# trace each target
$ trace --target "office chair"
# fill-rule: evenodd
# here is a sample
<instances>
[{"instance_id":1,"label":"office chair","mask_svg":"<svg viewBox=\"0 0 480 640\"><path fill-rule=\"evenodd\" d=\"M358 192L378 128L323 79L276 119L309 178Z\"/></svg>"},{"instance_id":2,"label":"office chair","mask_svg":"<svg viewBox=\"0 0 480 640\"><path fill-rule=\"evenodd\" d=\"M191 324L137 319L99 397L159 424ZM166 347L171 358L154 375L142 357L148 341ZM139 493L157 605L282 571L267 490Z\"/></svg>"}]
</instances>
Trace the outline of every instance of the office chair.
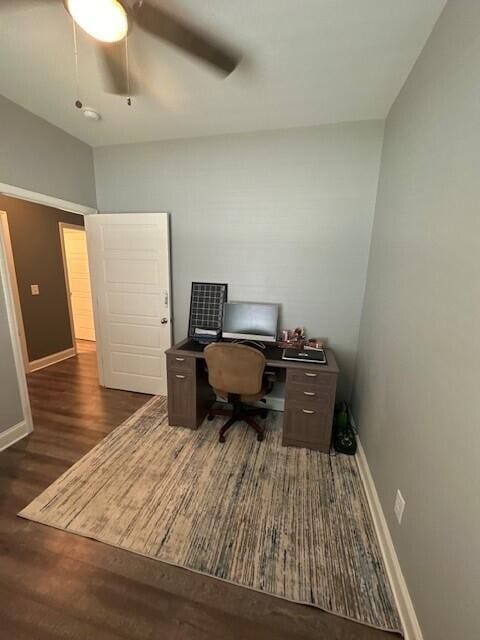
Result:
<instances>
[{"instance_id":1,"label":"office chair","mask_svg":"<svg viewBox=\"0 0 480 640\"><path fill-rule=\"evenodd\" d=\"M217 395L227 400L232 406L231 410L211 408L208 415L208 420L213 420L214 416L224 416L229 417L228 421L223 425L219 433L219 442L225 442L225 433L236 421L244 421L257 432L257 441L262 441L264 437L264 429L252 418L258 414L265 419L267 415L267 409L252 407L248 407L243 403L259 401L271 390L272 386L268 381L264 380L265 356L257 350L249 346L231 343L215 343L207 346L204 351L205 358L207 365L209 383L213 388Z\"/></svg>"}]
</instances>

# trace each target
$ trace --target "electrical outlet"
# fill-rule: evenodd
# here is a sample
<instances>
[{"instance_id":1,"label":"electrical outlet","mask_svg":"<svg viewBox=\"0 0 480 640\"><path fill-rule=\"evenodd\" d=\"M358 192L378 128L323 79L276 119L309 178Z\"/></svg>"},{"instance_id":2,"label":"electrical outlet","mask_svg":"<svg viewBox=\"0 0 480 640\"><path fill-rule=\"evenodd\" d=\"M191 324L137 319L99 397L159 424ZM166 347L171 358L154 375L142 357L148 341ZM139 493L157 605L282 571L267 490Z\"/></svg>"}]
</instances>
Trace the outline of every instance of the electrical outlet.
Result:
<instances>
[{"instance_id":1,"label":"electrical outlet","mask_svg":"<svg viewBox=\"0 0 480 640\"><path fill-rule=\"evenodd\" d=\"M396 516L398 523L401 524L404 511L405 507L405 501L399 489L397 492L394 507L394 512Z\"/></svg>"},{"instance_id":2,"label":"electrical outlet","mask_svg":"<svg viewBox=\"0 0 480 640\"><path fill-rule=\"evenodd\" d=\"M32 284L31 287L31 294L34 295L39 295L40 293L39 289L39 285L37 284Z\"/></svg>"}]
</instances>

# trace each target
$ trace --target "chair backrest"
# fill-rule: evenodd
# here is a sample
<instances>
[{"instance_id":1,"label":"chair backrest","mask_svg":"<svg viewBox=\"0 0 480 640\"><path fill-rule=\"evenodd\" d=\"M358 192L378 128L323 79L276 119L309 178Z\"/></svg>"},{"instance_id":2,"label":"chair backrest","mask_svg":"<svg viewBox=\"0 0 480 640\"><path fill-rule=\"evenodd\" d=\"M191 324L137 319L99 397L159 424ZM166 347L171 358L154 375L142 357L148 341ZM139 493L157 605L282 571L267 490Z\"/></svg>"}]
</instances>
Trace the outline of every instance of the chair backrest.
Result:
<instances>
[{"instance_id":1,"label":"chair backrest","mask_svg":"<svg viewBox=\"0 0 480 640\"><path fill-rule=\"evenodd\" d=\"M263 374L266 361L264 355L254 348L249 346L232 343L215 343L207 346L204 351L205 358L208 369L209 383L214 389L228 393L242 395L253 395L259 393L262 389Z\"/></svg>"}]
</instances>

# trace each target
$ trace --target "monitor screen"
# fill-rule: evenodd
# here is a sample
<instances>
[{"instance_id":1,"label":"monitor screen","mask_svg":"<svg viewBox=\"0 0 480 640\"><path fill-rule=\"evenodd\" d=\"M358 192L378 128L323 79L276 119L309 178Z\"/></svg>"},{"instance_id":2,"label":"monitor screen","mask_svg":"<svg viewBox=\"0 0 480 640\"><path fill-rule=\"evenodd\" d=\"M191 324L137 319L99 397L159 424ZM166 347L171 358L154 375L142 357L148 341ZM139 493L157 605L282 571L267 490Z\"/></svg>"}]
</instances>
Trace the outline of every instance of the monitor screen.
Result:
<instances>
[{"instance_id":1,"label":"monitor screen","mask_svg":"<svg viewBox=\"0 0 480 640\"><path fill-rule=\"evenodd\" d=\"M227 302L224 307L223 332L223 337L228 338L260 340L268 342L275 342L277 334L278 312L278 304L240 302Z\"/></svg>"}]
</instances>

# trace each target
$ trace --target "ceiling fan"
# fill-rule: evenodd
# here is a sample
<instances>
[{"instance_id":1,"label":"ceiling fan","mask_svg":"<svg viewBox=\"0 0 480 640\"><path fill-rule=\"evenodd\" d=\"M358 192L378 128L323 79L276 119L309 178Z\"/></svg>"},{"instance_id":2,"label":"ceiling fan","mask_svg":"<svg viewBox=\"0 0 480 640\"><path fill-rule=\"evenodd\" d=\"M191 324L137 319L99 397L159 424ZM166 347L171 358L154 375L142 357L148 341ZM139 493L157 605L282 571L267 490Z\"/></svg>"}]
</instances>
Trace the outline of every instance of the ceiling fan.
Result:
<instances>
[{"instance_id":1,"label":"ceiling fan","mask_svg":"<svg viewBox=\"0 0 480 640\"><path fill-rule=\"evenodd\" d=\"M95 40L97 51L104 64L107 91L120 95L128 95L132 94L126 61L126 40L134 27L138 27L156 37L169 43L218 70L225 76L230 74L238 65L240 58L232 49L161 7L158 3L145 0L128 1L124 0L37 0L46 3L61 2L75 23Z\"/></svg>"}]
</instances>

